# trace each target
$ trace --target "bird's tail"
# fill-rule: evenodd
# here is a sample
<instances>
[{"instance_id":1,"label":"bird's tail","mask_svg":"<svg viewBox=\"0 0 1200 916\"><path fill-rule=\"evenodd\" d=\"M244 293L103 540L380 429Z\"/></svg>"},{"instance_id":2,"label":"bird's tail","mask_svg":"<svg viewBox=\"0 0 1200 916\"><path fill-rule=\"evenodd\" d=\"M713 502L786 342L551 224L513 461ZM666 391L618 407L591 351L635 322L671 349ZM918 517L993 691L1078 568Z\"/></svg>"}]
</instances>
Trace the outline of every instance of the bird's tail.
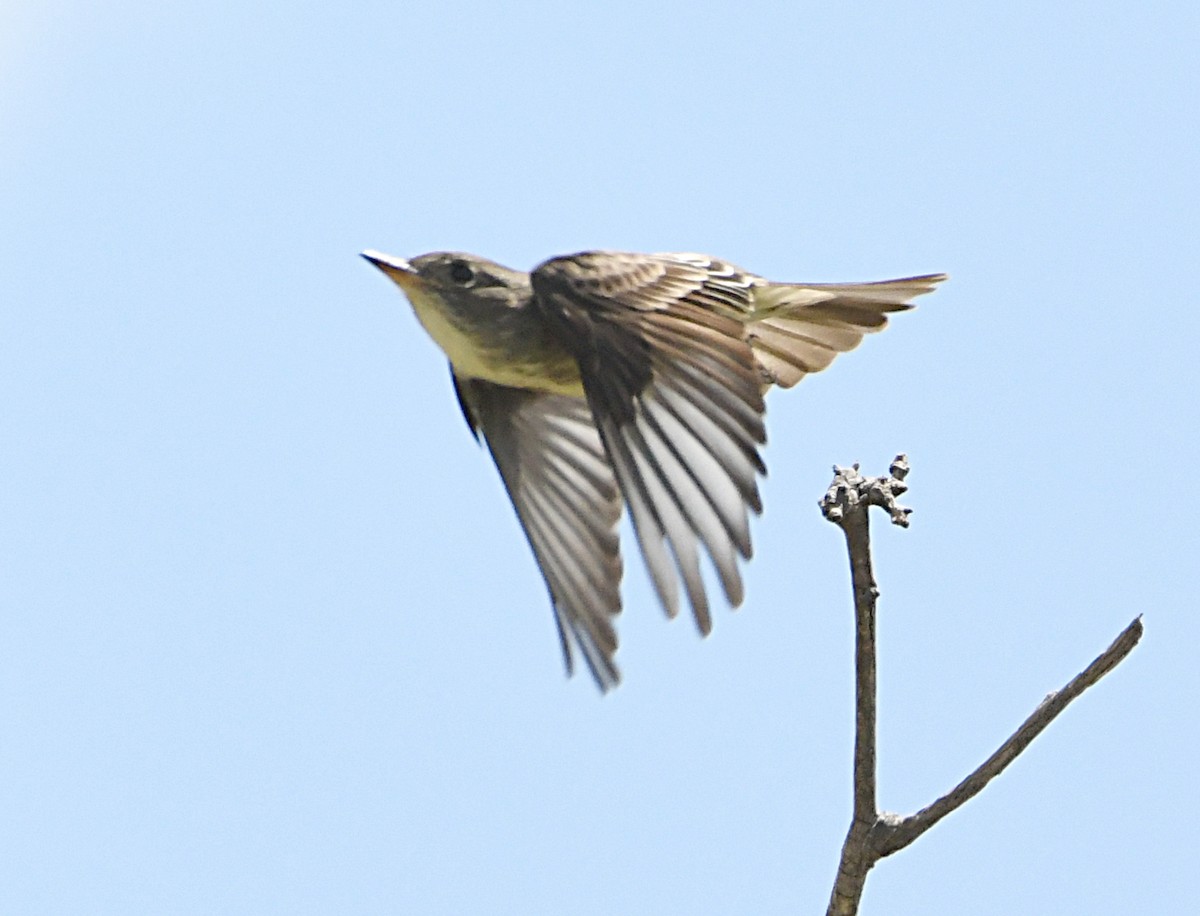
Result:
<instances>
[{"instance_id":1,"label":"bird's tail","mask_svg":"<svg viewBox=\"0 0 1200 916\"><path fill-rule=\"evenodd\" d=\"M747 329L747 335L764 377L764 385L777 384L785 388L793 386L807 374L825 369L838 353L849 351L858 345L865 334L881 330L888 322L887 314L911 309L910 299L932 291L948 275L932 274L899 279L864 283L814 284L766 284L756 287L754 294L754 315Z\"/></svg>"}]
</instances>

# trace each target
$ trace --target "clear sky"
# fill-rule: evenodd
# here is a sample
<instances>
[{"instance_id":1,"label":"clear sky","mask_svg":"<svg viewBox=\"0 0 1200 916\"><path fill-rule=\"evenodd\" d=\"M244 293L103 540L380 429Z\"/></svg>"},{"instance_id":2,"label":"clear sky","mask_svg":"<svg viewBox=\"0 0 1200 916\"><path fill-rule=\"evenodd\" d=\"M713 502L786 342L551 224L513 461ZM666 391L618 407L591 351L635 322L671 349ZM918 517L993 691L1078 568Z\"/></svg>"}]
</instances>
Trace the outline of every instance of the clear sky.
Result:
<instances>
[{"instance_id":1,"label":"clear sky","mask_svg":"<svg viewBox=\"0 0 1200 916\"><path fill-rule=\"evenodd\" d=\"M880 589L880 804L911 812L953 785L1140 613L1146 638L1124 665L1071 708L985 793L871 874L863 914L1183 913L1195 899L1197 645L1195 479L1199 450L1196 3L631 3L16 3L0 11L0 913L758 914L823 912L850 812L852 622L843 539L815 508L837 461L881 473L898 450L912 456L911 531L874 524ZM707 251L779 280L861 280L946 270L952 281L828 372L769 398L769 470L742 610L719 612L705 642L687 619L664 621L637 555L627 552L620 689L602 699L586 676L564 679L546 593L493 468L460 419L443 360L397 291L356 254L369 246L400 255L454 247L527 269L548 255L586 248Z\"/></svg>"}]
</instances>

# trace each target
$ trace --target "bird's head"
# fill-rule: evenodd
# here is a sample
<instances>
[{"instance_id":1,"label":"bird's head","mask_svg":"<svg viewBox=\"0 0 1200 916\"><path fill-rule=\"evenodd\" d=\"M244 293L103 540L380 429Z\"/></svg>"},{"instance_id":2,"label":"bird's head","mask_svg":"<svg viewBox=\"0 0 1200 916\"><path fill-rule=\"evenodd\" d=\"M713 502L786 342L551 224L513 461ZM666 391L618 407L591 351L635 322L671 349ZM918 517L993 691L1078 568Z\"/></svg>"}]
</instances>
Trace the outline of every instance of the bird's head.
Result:
<instances>
[{"instance_id":1,"label":"bird's head","mask_svg":"<svg viewBox=\"0 0 1200 916\"><path fill-rule=\"evenodd\" d=\"M528 275L481 257L461 252L433 252L409 259L397 258L371 249L362 253L362 257L379 269L401 288L417 309L433 306L443 310L448 306L460 308L473 303L480 305L501 303L516 305L530 290Z\"/></svg>"},{"instance_id":2,"label":"bird's head","mask_svg":"<svg viewBox=\"0 0 1200 916\"><path fill-rule=\"evenodd\" d=\"M525 363L537 363L545 371L547 342L542 325L535 312L529 275L476 256L457 252L434 252L407 260L368 250L361 255L391 279L404 292L422 326L447 355L459 376L483 378L502 384L527 381L529 370ZM556 350L551 356L562 357Z\"/></svg>"}]
</instances>

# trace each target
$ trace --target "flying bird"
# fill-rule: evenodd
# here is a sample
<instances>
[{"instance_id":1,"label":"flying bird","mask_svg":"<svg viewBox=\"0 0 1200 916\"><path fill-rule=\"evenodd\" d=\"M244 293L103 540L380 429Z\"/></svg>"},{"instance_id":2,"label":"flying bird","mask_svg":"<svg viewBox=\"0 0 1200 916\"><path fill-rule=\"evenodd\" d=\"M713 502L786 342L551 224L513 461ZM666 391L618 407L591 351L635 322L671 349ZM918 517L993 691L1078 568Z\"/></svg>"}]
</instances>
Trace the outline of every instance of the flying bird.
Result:
<instances>
[{"instance_id":1,"label":"flying bird","mask_svg":"<svg viewBox=\"0 0 1200 916\"><path fill-rule=\"evenodd\" d=\"M701 552L708 554L729 604L736 608L744 597L738 562L752 556L748 514L762 512L757 479L766 472L759 450L765 442L763 393L772 385L789 388L887 324L888 314L910 309L910 299L929 292L947 276L934 274L867 283L775 283L707 255L687 253L644 254L592 251L551 258L528 274L464 252L434 252L407 260L370 250L361 254L403 290L421 324L448 357L459 404L473 434L487 443L548 587L568 674L573 670L572 644L578 648L603 692L619 682L614 621L621 608L622 563L617 524L626 505L656 592L668 616L677 616L681 585L702 635L711 631L710 605L700 570Z\"/></svg>"}]
</instances>

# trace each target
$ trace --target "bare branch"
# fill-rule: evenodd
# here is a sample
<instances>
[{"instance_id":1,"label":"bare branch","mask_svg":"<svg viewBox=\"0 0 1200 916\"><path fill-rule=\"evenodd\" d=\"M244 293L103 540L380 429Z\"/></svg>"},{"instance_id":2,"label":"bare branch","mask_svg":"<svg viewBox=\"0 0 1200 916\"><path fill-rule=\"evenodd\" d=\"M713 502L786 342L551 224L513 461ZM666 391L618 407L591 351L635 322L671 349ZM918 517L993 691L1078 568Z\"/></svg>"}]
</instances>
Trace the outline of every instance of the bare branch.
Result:
<instances>
[{"instance_id":1,"label":"bare branch","mask_svg":"<svg viewBox=\"0 0 1200 916\"><path fill-rule=\"evenodd\" d=\"M955 809L980 792L988 782L1005 769L1065 707L1123 660L1138 642L1143 631L1140 617L1134 620L1107 650L1061 690L1046 697L1034 712L994 754L949 793L915 814L906 817L878 812L876 797L876 604L879 594L871 565L868 508L874 504L887 510L894 525L908 527L911 510L900 506L896 499L908 489L903 481L909 470L904 454L893 460L888 477L868 478L860 474L857 463L850 468L834 467L835 478L820 504L824 516L844 530L850 559L856 622L856 727L854 765L854 808L852 822L844 844L827 916L856 916L869 871L880 858L902 849Z\"/></svg>"},{"instance_id":2,"label":"bare branch","mask_svg":"<svg viewBox=\"0 0 1200 916\"><path fill-rule=\"evenodd\" d=\"M1110 646L1083 671L1057 692L1049 694L1025 721L986 761L948 793L917 813L900 819L878 837L877 850L880 858L905 847L943 818L982 790L989 781L1001 773L1071 702L1096 683L1126 657L1138 643L1144 631L1140 615L1130 623Z\"/></svg>"},{"instance_id":3,"label":"bare branch","mask_svg":"<svg viewBox=\"0 0 1200 916\"><path fill-rule=\"evenodd\" d=\"M851 827L846 838L828 913L849 916L857 912L868 871L877 859L870 838L878 820L876 797L876 663L875 618L878 593L871 566L868 508L871 504L887 508L894 524L907 527L910 510L900 507L895 498L907 489L903 481L909 469L902 454L894 461L889 478L864 478L856 464L850 469L834 467L835 479L820 504L825 517L843 529L849 553L856 615L856 723L854 765L854 811Z\"/></svg>"}]
</instances>

